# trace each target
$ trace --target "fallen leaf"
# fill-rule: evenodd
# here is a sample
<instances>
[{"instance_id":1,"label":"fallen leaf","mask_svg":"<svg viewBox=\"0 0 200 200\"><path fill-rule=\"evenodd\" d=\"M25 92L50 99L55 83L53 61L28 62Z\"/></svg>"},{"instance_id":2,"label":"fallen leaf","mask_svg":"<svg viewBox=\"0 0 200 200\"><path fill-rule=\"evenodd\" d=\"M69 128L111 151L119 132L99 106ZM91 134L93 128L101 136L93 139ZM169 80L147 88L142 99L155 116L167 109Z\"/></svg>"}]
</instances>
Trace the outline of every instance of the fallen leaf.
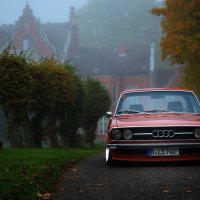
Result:
<instances>
[{"instance_id":1,"label":"fallen leaf","mask_svg":"<svg viewBox=\"0 0 200 200\"><path fill-rule=\"evenodd\" d=\"M4 170L6 171L4 172L9 172L11 170L8 168Z\"/></svg>"},{"instance_id":2,"label":"fallen leaf","mask_svg":"<svg viewBox=\"0 0 200 200\"><path fill-rule=\"evenodd\" d=\"M104 185L101 183L98 183L94 185L101 187Z\"/></svg>"},{"instance_id":3,"label":"fallen leaf","mask_svg":"<svg viewBox=\"0 0 200 200\"><path fill-rule=\"evenodd\" d=\"M163 189L163 193L169 193L171 191L169 189L165 189L164 191Z\"/></svg>"},{"instance_id":4,"label":"fallen leaf","mask_svg":"<svg viewBox=\"0 0 200 200\"><path fill-rule=\"evenodd\" d=\"M190 189L185 188L185 190L187 193L191 193L193 191Z\"/></svg>"},{"instance_id":5,"label":"fallen leaf","mask_svg":"<svg viewBox=\"0 0 200 200\"><path fill-rule=\"evenodd\" d=\"M45 193L42 198L44 200L49 200L51 195L50 193Z\"/></svg>"},{"instance_id":6,"label":"fallen leaf","mask_svg":"<svg viewBox=\"0 0 200 200\"><path fill-rule=\"evenodd\" d=\"M37 193L37 196L38 198L42 198L43 196L41 193Z\"/></svg>"}]
</instances>

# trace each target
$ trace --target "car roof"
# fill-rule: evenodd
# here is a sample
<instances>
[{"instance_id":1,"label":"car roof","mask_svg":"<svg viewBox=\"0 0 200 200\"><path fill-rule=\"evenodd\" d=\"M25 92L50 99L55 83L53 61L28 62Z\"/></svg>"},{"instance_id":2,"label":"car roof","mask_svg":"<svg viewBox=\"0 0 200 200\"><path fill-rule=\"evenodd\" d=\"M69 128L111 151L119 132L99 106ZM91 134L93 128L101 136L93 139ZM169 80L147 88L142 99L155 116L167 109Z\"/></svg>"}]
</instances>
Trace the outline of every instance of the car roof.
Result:
<instances>
[{"instance_id":1,"label":"car roof","mask_svg":"<svg viewBox=\"0 0 200 200\"><path fill-rule=\"evenodd\" d=\"M122 91L121 94L133 92L143 92L158 91L177 91L190 92L194 93L194 91L188 89L178 88L141 88L139 89L131 89Z\"/></svg>"}]
</instances>

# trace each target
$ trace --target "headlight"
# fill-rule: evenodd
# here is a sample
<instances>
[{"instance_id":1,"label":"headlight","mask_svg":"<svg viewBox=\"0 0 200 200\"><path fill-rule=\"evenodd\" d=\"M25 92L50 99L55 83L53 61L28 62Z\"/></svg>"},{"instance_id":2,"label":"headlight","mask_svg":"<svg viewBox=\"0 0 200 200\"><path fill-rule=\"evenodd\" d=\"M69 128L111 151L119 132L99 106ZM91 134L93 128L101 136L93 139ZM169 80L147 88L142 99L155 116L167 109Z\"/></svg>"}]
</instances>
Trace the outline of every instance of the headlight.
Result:
<instances>
[{"instance_id":1,"label":"headlight","mask_svg":"<svg viewBox=\"0 0 200 200\"><path fill-rule=\"evenodd\" d=\"M200 128L196 128L194 131L194 134L195 138L200 139Z\"/></svg>"},{"instance_id":2,"label":"headlight","mask_svg":"<svg viewBox=\"0 0 200 200\"><path fill-rule=\"evenodd\" d=\"M115 140L117 140L121 138L122 134L122 132L118 129L114 130L113 130L111 134L112 134L112 138Z\"/></svg>"},{"instance_id":3,"label":"headlight","mask_svg":"<svg viewBox=\"0 0 200 200\"><path fill-rule=\"evenodd\" d=\"M123 133L123 138L126 140L130 140L132 138L133 134L133 132L131 130L127 129L128 130L124 130Z\"/></svg>"}]
</instances>

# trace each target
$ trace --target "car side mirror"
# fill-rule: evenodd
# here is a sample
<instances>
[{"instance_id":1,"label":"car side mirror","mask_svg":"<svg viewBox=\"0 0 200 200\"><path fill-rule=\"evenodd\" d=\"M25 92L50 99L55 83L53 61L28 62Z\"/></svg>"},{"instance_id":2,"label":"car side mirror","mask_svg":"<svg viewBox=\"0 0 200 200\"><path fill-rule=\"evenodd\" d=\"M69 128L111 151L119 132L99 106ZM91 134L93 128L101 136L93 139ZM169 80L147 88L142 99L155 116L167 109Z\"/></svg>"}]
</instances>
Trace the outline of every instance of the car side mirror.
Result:
<instances>
[{"instance_id":1,"label":"car side mirror","mask_svg":"<svg viewBox=\"0 0 200 200\"><path fill-rule=\"evenodd\" d=\"M106 112L106 116L107 118L111 118L113 115L113 113L111 112Z\"/></svg>"}]
</instances>

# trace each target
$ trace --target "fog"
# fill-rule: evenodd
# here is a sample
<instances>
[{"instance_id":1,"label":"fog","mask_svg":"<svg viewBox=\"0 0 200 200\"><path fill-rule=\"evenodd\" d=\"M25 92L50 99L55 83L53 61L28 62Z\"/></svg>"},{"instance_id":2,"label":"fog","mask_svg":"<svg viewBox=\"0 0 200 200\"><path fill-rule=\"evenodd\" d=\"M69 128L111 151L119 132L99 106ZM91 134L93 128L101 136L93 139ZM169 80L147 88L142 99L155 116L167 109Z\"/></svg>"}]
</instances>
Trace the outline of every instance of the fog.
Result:
<instances>
[{"instance_id":1,"label":"fog","mask_svg":"<svg viewBox=\"0 0 200 200\"><path fill-rule=\"evenodd\" d=\"M0 25L5 24L15 24L15 23L22 14L24 8L27 3L29 4L33 12L34 16L35 16L40 19L42 23L51 22L64 22L68 21L69 15L69 10L70 6L74 6L76 10L77 10L85 4L86 4L88 0L27 0L0 0Z\"/></svg>"}]
</instances>

